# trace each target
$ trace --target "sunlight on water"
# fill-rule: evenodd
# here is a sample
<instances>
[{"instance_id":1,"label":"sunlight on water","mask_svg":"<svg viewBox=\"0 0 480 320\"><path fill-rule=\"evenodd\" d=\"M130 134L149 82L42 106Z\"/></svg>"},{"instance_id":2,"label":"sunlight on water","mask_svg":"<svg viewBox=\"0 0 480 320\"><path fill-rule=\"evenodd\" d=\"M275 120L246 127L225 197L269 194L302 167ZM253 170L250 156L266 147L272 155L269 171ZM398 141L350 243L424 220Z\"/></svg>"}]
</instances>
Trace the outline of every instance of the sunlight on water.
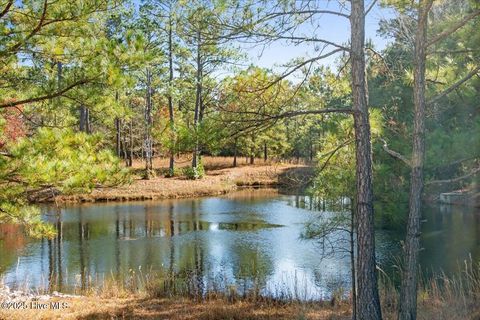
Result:
<instances>
[{"instance_id":1,"label":"sunlight on water","mask_svg":"<svg viewBox=\"0 0 480 320\"><path fill-rule=\"evenodd\" d=\"M167 272L177 275L194 274L206 286L213 283L218 287L236 286L240 291L258 287L263 293L280 296L288 294L300 299L326 298L343 287L347 293L350 285L350 271L349 258L344 254L322 257L321 250L316 242L299 238L305 223L321 215L314 207L308 197L284 195L268 190L245 190L220 197L194 199L102 204L89 204L58 209L43 206L44 217L55 225L59 236L52 240L26 240L13 226L1 226L4 236L0 243L0 270L5 284L15 287L48 288L67 292L85 288L91 282L98 284L106 277L124 277L134 270ZM426 270L434 268L453 271L458 263L470 255L479 257L480 237L478 214L464 210L443 209L425 212L426 218L433 220L424 231L421 261ZM377 237L378 260L383 270L391 270L393 256L399 249L400 237L381 230Z\"/></svg>"}]
</instances>

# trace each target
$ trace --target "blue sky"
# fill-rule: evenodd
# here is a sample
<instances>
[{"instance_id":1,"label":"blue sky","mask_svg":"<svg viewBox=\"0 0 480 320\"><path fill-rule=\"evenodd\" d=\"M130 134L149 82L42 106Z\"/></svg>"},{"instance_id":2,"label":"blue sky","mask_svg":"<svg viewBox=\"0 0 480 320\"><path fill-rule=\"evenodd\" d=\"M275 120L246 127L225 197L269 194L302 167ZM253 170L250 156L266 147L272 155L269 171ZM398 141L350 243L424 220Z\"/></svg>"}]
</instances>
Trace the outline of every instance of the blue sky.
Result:
<instances>
[{"instance_id":1,"label":"blue sky","mask_svg":"<svg viewBox=\"0 0 480 320\"><path fill-rule=\"evenodd\" d=\"M252 64L277 71L284 69L282 66L293 59L304 57L313 57L315 54L313 45L304 44L294 45L283 42L276 42L266 46L248 46L244 44L237 44L247 55L247 60L240 63L245 67ZM317 22L316 31L313 26L303 26L299 31L298 35L303 34L325 39L340 44L346 44L350 36L350 23L346 18L324 13ZM382 7L378 4L380 1L372 0L365 0L365 7L369 8L372 1L375 1L375 5L366 18L365 24L366 32L366 40L372 40L376 49L380 51L386 46L391 39L385 39L377 35L377 31L379 27L379 22L383 19L388 19L394 17L394 12L390 9ZM319 4L322 9L341 12L349 15L349 6L347 1L343 0L313 0L315 4ZM339 55L337 54L318 62L318 64L328 65L335 69L335 61ZM230 74L231 71L224 70L217 72L219 76ZM135 7L139 5L142 0L133 0ZM340 7L342 2L347 3L344 8ZM328 52L328 47L324 52ZM273 0L271 3L277 2Z\"/></svg>"},{"instance_id":2,"label":"blue sky","mask_svg":"<svg viewBox=\"0 0 480 320\"><path fill-rule=\"evenodd\" d=\"M313 46L304 44L298 45L289 45L284 42L276 42L265 48L261 47L250 48L246 48L249 59L252 63L263 67L275 69L293 59L301 57L311 57L314 55ZM315 32L316 37L325 39L340 44L344 44L348 42L350 35L350 26L349 22L346 18L325 14L319 20L320 27ZM377 50L383 50L391 39L386 39L377 35L380 20L392 18L394 15L393 11L382 7L376 4L366 17L366 40L372 40ZM338 11L338 1L316 0L319 1L324 1L326 9ZM323 60L318 63L334 66L335 60L339 55L335 55ZM307 35L313 32L307 28L301 31ZM371 2L370 0L366 0L366 8Z\"/></svg>"}]
</instances>

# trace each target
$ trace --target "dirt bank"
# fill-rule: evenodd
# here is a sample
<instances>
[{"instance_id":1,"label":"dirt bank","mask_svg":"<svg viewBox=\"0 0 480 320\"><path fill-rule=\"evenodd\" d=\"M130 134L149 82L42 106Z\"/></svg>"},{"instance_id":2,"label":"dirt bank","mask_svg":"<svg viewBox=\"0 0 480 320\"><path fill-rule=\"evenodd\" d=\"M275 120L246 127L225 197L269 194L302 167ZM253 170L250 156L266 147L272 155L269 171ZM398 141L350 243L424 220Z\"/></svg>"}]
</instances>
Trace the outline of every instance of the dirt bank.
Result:
<instances>
[{"instance_id":1,"label":"dirt bank","mask_svg":"<svg viewBox=\"0 0 480 320\"><path fill-rule=\"evenodd\" d=\"M262 163L254 165L248 165L244 164L237 167L231 167L231 158L212 158L206 157L204 161L206 170L205 176L198 180L190 180L181 175L171 178L164 177L166 169L160 159L156 165L157 176L149 180L141 179L141 163L136 163L134 167L134 179L131 184L116 187L98 188L89 194L65 195L58 195L53 198L49 192L46 197L38 197L37 201L76 202L121 201L147 200L209 196L224 194L235 190L241 186L286 186L294 188L302 186L309 182L313 174L313 168L304 165L276 163ZM182 162L183 167L187 162Z\"/></svg>"}]
</instances>

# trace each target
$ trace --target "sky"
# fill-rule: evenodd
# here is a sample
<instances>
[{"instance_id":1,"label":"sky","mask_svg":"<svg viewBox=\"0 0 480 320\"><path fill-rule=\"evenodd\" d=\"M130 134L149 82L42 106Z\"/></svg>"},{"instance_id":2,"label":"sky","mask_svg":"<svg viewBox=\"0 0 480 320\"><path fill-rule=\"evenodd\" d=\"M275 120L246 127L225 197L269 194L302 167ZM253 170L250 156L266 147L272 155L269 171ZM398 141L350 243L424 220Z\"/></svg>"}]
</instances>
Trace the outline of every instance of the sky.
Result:
<instances>
[{"instance_id":1,"label":"sky","mask_svg":"<svg viewBox=\"0 0 480 320\"><path fill-rule=\"evenodd\" d=\"M297 59L303 57L308 58L316 55L312 44L302 44L294 45L279 41L266 46L253 46L240 43L234 44L247 54L245 61L241 61L239 66L242 70L252 64L275 71L280 72L285 69L284 65L293 59ZM343 45L347 44L350 36L350 23L346 18L324 13L318 20L319 25L315 31L313 26L306 26L302 27L297 35L309 35L328 40ZM394 11L380 6L378 0L365 0L365 8L369 8L371 3L375 3L374 7L370 11L366 17L365 25L366 41L372 41L377 51L381 51L393 39L386 39L376 34L379 27L379 22L383 19L394 18ZM312 0L324 10L339 11L349 15L349 4L342 8L341 3L346 3L346 0ZM340 56L337 54L329 57L318 62L318 65L323 64L336 69L336 60ZM218 77L223 77L231 74L232 70L226 69L216 71ZM142 0L132 0L137 8ZM291 80L295 80L295 75L287 77ZM325 54L331 47L324 50ZM277 0L271 0L274 4ZM301 2L307 0L295 0Z\"/></svg>"},{"instance_id":2,"label":"sky","mask_svg":"<svg viewBox=\"0 0 480 320\"><path fill-rule=\"evenodd\" d=\"M244 48L247 52L249 61L253 64L270 69L281 69L281 65L296 58L303 57L313 57L315 53L312 46L307 44L293 45L282 42L276 42L267 47ZM350 26L349 21L345 18L327 14L323 14L319 20L320 28L315 31L315 37L322 38L340 44L346 44L350 36ZM391 39L386 39L377 35L380 20L392 18L394 14L392 10L383 8L376 4L366 17L365 27L366 29L366 41L371 40L378 51L384 49ZM338 1L316 0L325 2L325 8L334 11L339 11ZM338 54L323 60L318 64L328 65L334 68ZM308 30L307 26L302 32L307 35L312 33L313 29ZM368 7L372 0L366 0L365 6Z\"/></svg>"}]
</instances>

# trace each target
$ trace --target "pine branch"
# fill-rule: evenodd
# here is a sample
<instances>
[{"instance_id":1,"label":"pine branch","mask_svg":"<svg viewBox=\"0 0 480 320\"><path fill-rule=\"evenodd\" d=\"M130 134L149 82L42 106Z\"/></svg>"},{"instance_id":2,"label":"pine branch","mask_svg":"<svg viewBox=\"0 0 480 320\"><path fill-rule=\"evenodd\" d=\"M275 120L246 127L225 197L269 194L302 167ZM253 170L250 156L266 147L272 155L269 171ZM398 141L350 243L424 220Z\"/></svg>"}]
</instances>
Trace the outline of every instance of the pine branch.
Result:
<instances>
[{"instance_id":1,"label":"pine branch","mask_svg":"<svg viewBox=\"0 0 480 320\"><path fill-rule=\"evenodd\" d=\"M451 86L443 91L439 94L432 98L427 102L427 105L430 105L436 102L456 89L475 75L477 74L480 69L480 66L478 66L475 68L466 75L461 79L456 82Z\"/></svg>"},{"instance_id":2,"label":"pine branch","mask_svg":"<svg viewBox=\"0 0 480 320\"><path fill-rule=\"evenodd\" d=\"M6 5L4 9L0 12L0 19L4 17L10 10L11 6L12 6L14 1L13 0L9 0Z\"/></svg>"},{"instance_id":3,"label":"pine branch","mask_svg":"<svg viewBox=\"0 0 480 320\"><path fill-rule=\"evenodd\" d=\"M37 97L33 97L21 100L16 101L2 102L0 104L0 109L4 108L13 107L19 105L37 102L50 99L61 96L65 93L72 89L76 87L87 83L91 81L91 79L84 79L79 81L78 81L58 91L42 96Z\"/></svg>"},{"instance_id":4,"label":"pine branch","mask_svg":"<svg viewBox=\"0 0 480 320\"><path fill-rule=\"evenodd\" d=\"M10 48L5 51L7 53L14 53L31 38L41 30L44 25L45 20L46 18L48 6L48 0L44 0L44 2L41 16L40 17L39 21L34 29L21 41L17 43Z\"/></svg>"},{"instance_id":5,"label":"pine branch","mask_svg":"<svg viewBox=\"0 0 480 320\"><path fill-rule=\"evenodd\" d=\"M480 10L477 10L473 12L466 16L449 29L442 32L433 38L428 41L427 46L428 47L444 39L462 27L469 21L479 15L480 15Z\"/></svg>"}]
</instances>

